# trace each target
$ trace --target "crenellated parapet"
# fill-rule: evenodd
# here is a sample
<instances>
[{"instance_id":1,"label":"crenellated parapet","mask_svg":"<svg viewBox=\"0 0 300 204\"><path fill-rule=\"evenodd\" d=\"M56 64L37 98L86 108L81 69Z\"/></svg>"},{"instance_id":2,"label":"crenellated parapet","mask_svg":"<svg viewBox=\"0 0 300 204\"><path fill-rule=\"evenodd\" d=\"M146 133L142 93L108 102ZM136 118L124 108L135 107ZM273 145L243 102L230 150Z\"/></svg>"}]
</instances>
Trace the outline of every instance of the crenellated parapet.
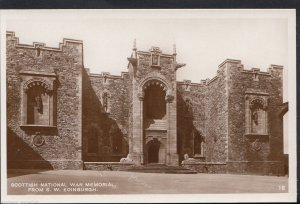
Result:
<instances>
[{"instance_id":1,"label":"crenellated parapet","mask_svg":"<svg viewBox=\"0 0 300 204\"><path fill-rule=\"evenodd\" d=\"M121 72L121 75L113 75L109 73L111 72L101 72L101 74L90 73L89 69L87 68L86 67L87 72L90 77L96 77L101 78L105 80L107 79L116 80L123 79L123 80L129 77L129 73L127 72Z\"/></svg>"},{"instance_id":2,"label":"crenellated parapet","mask_svg":"<svg viewBox=\"0 0 300 204\"><path fill-rule=\"evenodd\" d=\"M217 73L221 72L222 69L227 68L231 69L236 68L235 71L253 75L254 80L258 76L260 75L265 76L283 76L279 74L282 73L283 67L284 66L271 64L267 71L261 71L260 68L251 68L250 70L244 69L244 65L241 62L241 60L230 59L226 59L225 61L220 64Z\"/></svg>"},{"instance_id":3,"label":"crenellated parapet","mask_svg":"<svg viewBox=\"0 0 300 204\"><path fill-rule=\"evenodd\" d=\"M41 51L45 50L46 51L55 51L62 52L64 47L68 45L67 44L71 43L74 44L83 44L83 41L81 40L77 40L73 39L63 38L63 42L59 44L58 48L51 47L47 47L45 43L37 42L33 42L33 44L31 45L23 44L19 43L19 38L15 36L15 32L9 31L6 32L6 37L8 41L14 41L15 43L15 47L18 48L32 49L36 49Z\"/></svg>"}]
</instances>

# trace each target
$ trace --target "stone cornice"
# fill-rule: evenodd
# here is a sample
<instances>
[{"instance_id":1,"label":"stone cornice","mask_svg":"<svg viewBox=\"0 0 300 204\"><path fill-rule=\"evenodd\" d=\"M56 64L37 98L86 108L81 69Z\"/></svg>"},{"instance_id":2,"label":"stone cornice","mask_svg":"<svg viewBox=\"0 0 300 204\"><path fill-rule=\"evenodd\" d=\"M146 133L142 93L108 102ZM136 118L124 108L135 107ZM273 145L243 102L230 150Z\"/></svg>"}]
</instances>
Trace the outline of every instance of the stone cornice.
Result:
<instances>
[{"instance_id":1,"label":"stone cornice","mask_svg":"<svg viewBox=\"0 0 300 204\"><path fill-rule=\"evenodd\" d=\"M57 77L57 75L53 72L49 72L33 71L20 71L19 74L22 75L38 76L53 77Z\"/></svg>"}]
</instances>

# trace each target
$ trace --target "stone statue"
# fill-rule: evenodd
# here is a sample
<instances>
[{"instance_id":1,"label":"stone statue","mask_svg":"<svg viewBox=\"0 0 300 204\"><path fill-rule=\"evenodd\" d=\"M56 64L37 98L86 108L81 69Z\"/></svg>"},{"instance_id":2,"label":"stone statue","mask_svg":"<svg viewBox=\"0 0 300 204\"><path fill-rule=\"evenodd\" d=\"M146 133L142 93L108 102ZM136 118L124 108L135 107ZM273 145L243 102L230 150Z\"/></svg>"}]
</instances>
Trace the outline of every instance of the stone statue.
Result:
<instances>
[{"instance_id":1,"label":"stone statue","mask_svg":"<svg viewBox=\"0 0 300 204\"><path fill-rule=\"evenodd\" d=\"M43 105L41 96L36 96L35 99L36 105L38 112L42 112L42 107Z\"/></svg>"},{"instance_id":2,"label":"stone statue","mask_svg":"<svg viewBox=\"0 0 300 204\"><path fill-rule=\"evenodd\" d=\"M121 158L120 162L123 163L133 163L133 158L132 160L131 154L128 154L126 158Z\"/></svg>"},{"instance_id":3,"label":"stone statue","mask_svg":"<svg viewBox=\"0 0 300 204\"><path fill-rule=\"evenodd\" d=\"M258 124L258 111L255 109L252 114L252 119L257 126Z\"/></svg>"}]
</instances>

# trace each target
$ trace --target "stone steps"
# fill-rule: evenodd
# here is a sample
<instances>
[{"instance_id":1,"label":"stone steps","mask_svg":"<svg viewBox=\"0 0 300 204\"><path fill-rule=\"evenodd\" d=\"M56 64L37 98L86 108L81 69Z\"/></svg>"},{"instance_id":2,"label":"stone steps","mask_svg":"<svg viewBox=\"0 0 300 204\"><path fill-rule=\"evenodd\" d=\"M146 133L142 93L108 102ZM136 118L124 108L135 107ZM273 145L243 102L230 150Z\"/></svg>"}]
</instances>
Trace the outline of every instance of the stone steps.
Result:
<instances>
[{"instance_id":1,"label":"stone steps","mask_svg":"<svg viewBox=\"0 0 300 204\"><path fill-rule=\"evenodd\" d=\"M87 170L108 171L128 171L132 172L151 173L160 173L181 174L196 174L197 172L193 170L191 170L181 166L168 166L164 164L157 164L157 163L138 166L129 163L111 162L84 162L84 169Z\"/></svg>"},{"instance_id":2,"label":"stone steps","mask_svg":"<svg viewBox=\"0 0 300 204\"><path fill-rule=\"evenodd\" d=\"M139 166L132 166L122 170L127 171L135 172L148 173L162 173L179 174L197 174L197 172L193 170L188 169L181 166L169 166L162 164L147 164L149 165Z\"/></svg>"},{"instance_id":3,"label":"stone steps","mask_svg":"<svg viewBox=\"0 0 300 204\"><path fill-rule=\"evenodd\" d=\"M152 120L154 121L149 124L149 122L147 122L148 124L146 130L166 130L167 128L167 124L166 120Z\"/></svg>"}]
</instances>

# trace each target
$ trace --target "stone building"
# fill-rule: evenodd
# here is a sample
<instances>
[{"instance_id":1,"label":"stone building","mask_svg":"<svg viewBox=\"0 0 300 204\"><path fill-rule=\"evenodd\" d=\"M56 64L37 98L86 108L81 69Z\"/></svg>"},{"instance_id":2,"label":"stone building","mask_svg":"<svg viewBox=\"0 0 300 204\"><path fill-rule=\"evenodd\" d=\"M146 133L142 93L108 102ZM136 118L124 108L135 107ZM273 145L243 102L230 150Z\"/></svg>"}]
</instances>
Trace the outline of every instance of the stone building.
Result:
<instances>
[{"instance_id":1,"label":"stone building","mask_svg":"<svg viewBox=\"0 0 300 204\"><path fill-rule=\"evenodd\" d=\"M188 80L181 82L176 81L176 71L185 65L176 61L176 47L171 55L164 53L157 47L153 47L148 51L137 50L135 43L128 61L128 71L116 77L107 72L96 74L90 73L83 63L83 42L78 40L64 39L58 48L47 47L42 42L29 45L20 44L14 32L6 32L7 92L7 116L8 168L84 169L87 164L110 165L120 168L128 164L141 165L152 163L160 163L172 166L182 165L203 172L278 174L283 174L283 115L287 110L287 103L283 103L282 94L282 80L283 66L271 65L267 72L263 72L256 68L245 70L241 61L228 59L219 65L216 76L212 79L203 80L199 83L192 83Z\"/></svg>"}]
</instances>

